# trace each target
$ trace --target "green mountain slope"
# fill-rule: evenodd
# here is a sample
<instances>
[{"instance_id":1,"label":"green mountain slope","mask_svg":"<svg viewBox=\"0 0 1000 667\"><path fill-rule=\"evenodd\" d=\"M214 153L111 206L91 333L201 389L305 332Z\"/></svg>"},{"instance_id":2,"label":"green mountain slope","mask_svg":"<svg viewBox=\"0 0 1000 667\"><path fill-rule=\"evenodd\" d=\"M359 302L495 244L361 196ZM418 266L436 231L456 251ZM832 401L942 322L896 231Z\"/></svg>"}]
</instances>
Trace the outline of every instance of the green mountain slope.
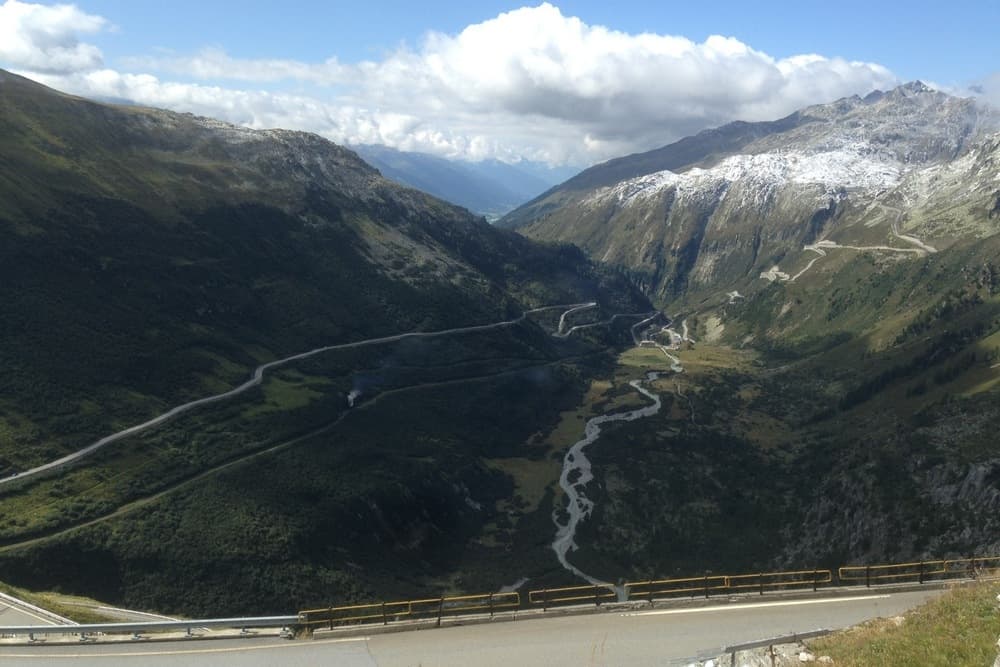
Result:
<instances>
[{"instance_id":1,"label":"green mountain slope","mask_svg":"<svg viewBox=\"0 0 1000 667\"><path fill-rule=\"evenodd\" d=\"M686 372L664 384L666 408L655 417L625 426L593 446L595 513L582 529L576 562L595 577L640 579L710 570L718 572L997 553L1000 509L1000 453L993 435L1000 426L1000 207L1000 141L994 112L914 83L892 91L805 109L777 124L731 125L653 153L600 166L508 216L507 222L531 238L576 243L594 258L617 264L690 331L690 342L673 339ZM730 145L712 138L733 136Z\"/></svg>"},{"instance_id":2,"label":"green mountain slope","mask_svg":"<svg viewBox=\"0 0 1000 667\"><path fill-rule=\"evenodd\" d=\"M162 110L103 105L59 93L0 71L0 428L0 477L44 463L184 402L236 387L260 363L323 346L412 331L427 331L512 320L533 306L594 300L609 313L646 311L649 303L619 275L596 267L573 247L542 245L492 227L460 208L387 181L352 152L313 135L277 130L255 131ZM587 340L559 342L548 334L558 313L541 313L515 325L432 342L407 341L322 355L268 374L261 386L233 400L212 404L102 450L75 468L0 488L0 538L4 579L102 594L107 599L194 613L266 612L378 592L389 595L436 590L437 581L469 568L485 586L503 573L480 570L504 548L498 543L467 559L462 556L494 516L494 504L513 494L512 477L486 460L540 456L524 443L574 401L622 331L609 328ZM351 413L346 398L352 388L363 391L362 405Z\"/></svg>"}]
</instances>

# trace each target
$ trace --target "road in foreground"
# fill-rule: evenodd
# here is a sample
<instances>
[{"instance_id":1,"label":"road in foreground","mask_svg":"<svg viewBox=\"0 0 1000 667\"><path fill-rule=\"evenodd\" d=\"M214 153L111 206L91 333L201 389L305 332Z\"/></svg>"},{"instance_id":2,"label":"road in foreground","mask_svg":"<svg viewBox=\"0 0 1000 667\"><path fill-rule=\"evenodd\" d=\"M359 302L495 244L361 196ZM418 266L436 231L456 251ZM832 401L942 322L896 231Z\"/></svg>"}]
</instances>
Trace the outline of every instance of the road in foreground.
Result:
<instances>
[{"instance_id":1,"label":"road in foreground","mask_svg":"<svg viewBox=\"0 0 1000 667\"><path fill-rule=\"evenodd\" d=\"M5 600L0 600L0 627L7 626L52 625L52 622L36 614L29 610L20 608L16 605L10 604Z\"/></svg>"},{"instance_id":2,"label":"road in foreground","mask_svg":"<svg viewBox=\"0 0 1000 667\"><path fill-rule=\"evenodd\" d=\"M72 623L68 619L32 605L20 599L4 593L0 593L0 627L15 626L40 626Z\"/></svg>"},{"instance_id":3,"label":"road in foreground","mask_svg":"<svg viewBox=\"0 0 1000 667\"><path fill-rule=\"evenodd\" d=\"M250 667L270 665L297 667L334 664L340 667L508 667L604 665L663 665L679 659L716 650L725 645L822 628L846 627L871 618L897 615L940 593L934 590L889 594L859 592L856 596L807 600L761 601L687 609L675 608L598 613L405 632L367 637L297 641L268 639L105 645L34 646L0 647L0 661L6 666L70 665L88 667L149 665L153 667Z\"/></svg>"}]
</instances>

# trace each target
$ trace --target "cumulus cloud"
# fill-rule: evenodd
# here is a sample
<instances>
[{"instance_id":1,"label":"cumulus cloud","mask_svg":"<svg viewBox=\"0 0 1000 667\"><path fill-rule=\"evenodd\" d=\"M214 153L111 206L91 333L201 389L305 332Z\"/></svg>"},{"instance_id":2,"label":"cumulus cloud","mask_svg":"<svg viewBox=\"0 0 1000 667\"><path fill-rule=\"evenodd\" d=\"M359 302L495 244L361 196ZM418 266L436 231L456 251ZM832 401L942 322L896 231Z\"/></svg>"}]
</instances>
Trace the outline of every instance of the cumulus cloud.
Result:
<instances>
[{"instance_id":1,"label":"cumulus cloud","mask_svg":"<svg viewBox=\"0 0 1000 667\"><path fill-rule=\"evenodd\" d=\"M222 49L207 49L191 55L132 58L124 64L131 74L100 67L100 52L78 41L78 33L100 30L107 22L66 5L44 9L77 16L83 23L47 21L56 40L44 40L36 32L8 31L20 35L19 60L0 48L0 58L27 70L47 74L46 82L83 94L133 99L137 102L215 116L254 127L277 126L316 131L339 142L376 143L453 157L545 160L554 163L586 164L629 152L652 148L705 128L734 120L774 119L803 106L896 85L896 77L881 65L805 53L780 60L730 37L712 36L700 43L681 36L627 33L585 23L548 4L506 12L455 34L429 33L418 48L402 48L378 61L344 64L334 57L320 63L232 58ZM3 8L20 16L42 11L40 6L7 0ZM59 51L43 46L55 43L67 53L79 53L72 68L60 63ZM270 85L267 91L247 90L246 82ZM275 82L300 91L294 94L275 91ZM179 83L169 79L178 75L205 83Z\"/></svg>"},{"instance_id":2,"label":"cumulus cloud","mask_svg":"<svg viewBox=\"0 0 1000 667\"><path fill-rule=\"evenodd\" d=\"M96 47L79 41L79 34L94 33L107 28L109 24L104 18L85 13L73 5L61 5L48 6L21 2L17 0L6 0L0 7L0 60L18 68L47 73L65 73L95 68L102 64L102 54Z\"/></svg>"}]
</instances>

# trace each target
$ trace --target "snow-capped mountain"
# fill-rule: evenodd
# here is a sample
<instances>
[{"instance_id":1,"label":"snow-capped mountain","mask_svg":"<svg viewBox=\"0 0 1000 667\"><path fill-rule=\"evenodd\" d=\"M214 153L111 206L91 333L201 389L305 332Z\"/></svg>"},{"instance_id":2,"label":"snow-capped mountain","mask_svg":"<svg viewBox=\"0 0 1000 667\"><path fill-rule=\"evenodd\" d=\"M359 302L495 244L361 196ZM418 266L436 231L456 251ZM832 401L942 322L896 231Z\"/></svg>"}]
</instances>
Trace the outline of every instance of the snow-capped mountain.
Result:
<instances>
[{"instance_id":1,"label":"snow-capped mountain","mask_svg":"<svg viewBox=\"0 0 1000 667\"><path fill-rule=\"evenodd\" d=\"M916 82L895 89L810 107L779 121L753 124L735 123L651 152L598 165L509 215L505 222L538 239L575 242L596 257L632 269L655 294L666 296L694 286L738 281L770 270L780 259L819 241L871 243L917 247L905 237L950 237L994 232L988 212L996 208L999 179L997 114L972 100L953 97Z\"/></svg>"}]
</instances>

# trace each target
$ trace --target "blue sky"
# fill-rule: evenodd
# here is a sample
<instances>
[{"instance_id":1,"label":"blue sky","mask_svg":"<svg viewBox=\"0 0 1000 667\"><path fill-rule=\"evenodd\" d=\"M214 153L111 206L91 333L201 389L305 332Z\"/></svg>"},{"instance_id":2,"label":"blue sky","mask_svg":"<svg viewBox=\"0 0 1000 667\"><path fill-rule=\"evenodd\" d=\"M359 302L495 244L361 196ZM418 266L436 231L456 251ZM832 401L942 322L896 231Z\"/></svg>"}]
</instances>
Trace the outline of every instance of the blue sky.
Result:
<instances>
[{"instance_id":1,"label":"blue sky","mask_svg":"<svg viewBox=\"0 0 1000 667\"><path fill-rule=\"evenodd\" d=\"M908 81L919 78L960 85L1000 70L1000 2L989 0L879 2L854 0L775 2L719 1L707 2L557 1L563 13L580 17L583 21L633 33L649 32L680 35L699 41L712 34L730 35L777 58L811 52L882 63ZM320 61L334 55L351 62L379 57L403 43L418 44L428 30L450 33L530 3L373 0L366 2L299 1L285 4L259 0L236 3L177 0L167 3L126 0L99 0L77 3L87 11L107 17L119 26L119 32L104 35L97 41L109 56L141 55L158 46L184 52L215 44L240 57L272 56Z\"/></svg>"},{"instance_id":2,"label":"blue sky","mask_svg":"<svg viewBox=\"0 0 1000 667\"><path fill-rule=\"evenodd\" d=\"M81 0L71 5L23 0L0 0L0 65L70 92L196 112L255 127L281 126L314 131L340 142L379 143L453 157L539 160L582 165L628 152L651 148L696 131L736 119L773 119L806 105L918 78L960 94L975 82L993 96L1000 87L1000 42L994 34L1000 21L1000 1L905 2L705 2L563 1L546 5L505 2L260 2Z\"/></svg>"}]
</instances>

